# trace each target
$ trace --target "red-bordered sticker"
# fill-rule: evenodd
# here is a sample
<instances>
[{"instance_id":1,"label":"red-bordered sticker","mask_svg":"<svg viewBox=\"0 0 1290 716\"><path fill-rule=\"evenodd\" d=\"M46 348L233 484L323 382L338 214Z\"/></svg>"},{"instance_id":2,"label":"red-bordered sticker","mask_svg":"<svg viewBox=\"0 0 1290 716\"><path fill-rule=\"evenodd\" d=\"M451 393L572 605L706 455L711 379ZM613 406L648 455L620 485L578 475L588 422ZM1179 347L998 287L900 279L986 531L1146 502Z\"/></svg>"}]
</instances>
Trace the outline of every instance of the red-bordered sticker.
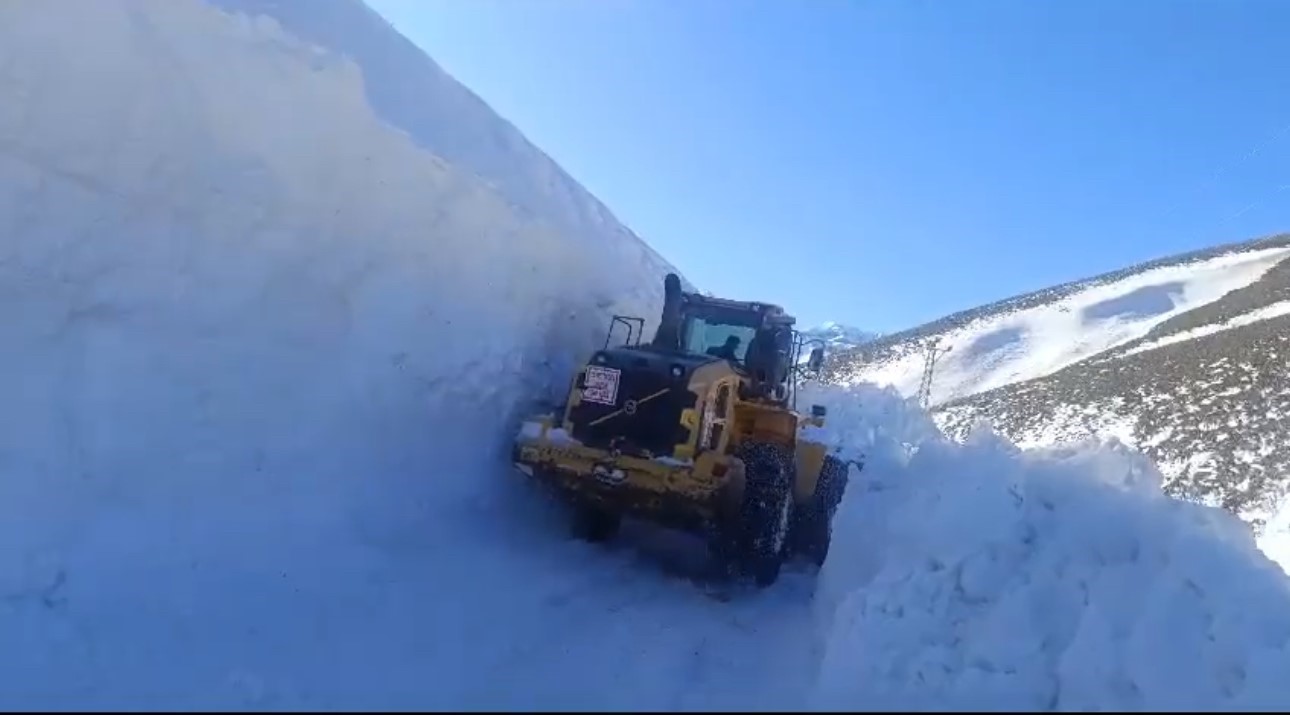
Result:
<instances>
[{"instance_id":1,"label":"red-bordered sticker","mask_svg":"<svg viewBox=\"0 0 1290 716\"><path fill-rule=\"evenodd\" d=\"M586 369L585 380L585 386L582 390L582 401L611 405L615 405L619 388L621 371L618 369L599 366L590 366Z\"/></svg>"}]
</instances>

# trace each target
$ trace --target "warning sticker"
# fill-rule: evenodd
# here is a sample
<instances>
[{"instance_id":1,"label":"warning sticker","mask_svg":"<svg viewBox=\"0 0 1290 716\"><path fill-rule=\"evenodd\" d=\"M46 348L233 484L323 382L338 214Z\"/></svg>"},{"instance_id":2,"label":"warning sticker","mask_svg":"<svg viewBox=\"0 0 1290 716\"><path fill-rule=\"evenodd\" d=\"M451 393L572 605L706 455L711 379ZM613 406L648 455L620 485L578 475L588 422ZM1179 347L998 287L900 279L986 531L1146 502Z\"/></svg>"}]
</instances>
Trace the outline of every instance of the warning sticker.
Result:
<instances>
[{"instance_id":1,"label":"warning sticker","mask_svg":"<svg viewBox=\"0 0 1290 716\"><path fill-rule=\"evenodd\" d=\"M621 371L617 369L598 366L589 366L586 371L585 380L585 386L582 391L582 401L615 406L618 392Z\"/></svg>"}]
</instances>

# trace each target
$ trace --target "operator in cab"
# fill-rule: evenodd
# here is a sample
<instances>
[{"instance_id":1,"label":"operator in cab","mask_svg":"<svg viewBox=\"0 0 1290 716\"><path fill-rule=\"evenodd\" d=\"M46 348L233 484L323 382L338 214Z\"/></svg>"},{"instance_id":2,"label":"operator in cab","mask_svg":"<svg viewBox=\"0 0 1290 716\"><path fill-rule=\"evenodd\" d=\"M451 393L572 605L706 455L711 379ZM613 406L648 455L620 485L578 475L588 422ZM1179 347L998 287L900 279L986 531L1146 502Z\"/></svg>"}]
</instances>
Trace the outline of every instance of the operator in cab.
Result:
<instances>
[{"instance_id":1,"label":"operator in cab","mask_svg":"<svg viewBox=\"0 0 1290 716\"><path fill-rule=\"evenodd\" d=\"M706 353L711 356L724 359L732 362L739 362L737 350L741 341L739 337L733 335L728 337L723 345L709 348Z\"/></svg>"}]
</instances>

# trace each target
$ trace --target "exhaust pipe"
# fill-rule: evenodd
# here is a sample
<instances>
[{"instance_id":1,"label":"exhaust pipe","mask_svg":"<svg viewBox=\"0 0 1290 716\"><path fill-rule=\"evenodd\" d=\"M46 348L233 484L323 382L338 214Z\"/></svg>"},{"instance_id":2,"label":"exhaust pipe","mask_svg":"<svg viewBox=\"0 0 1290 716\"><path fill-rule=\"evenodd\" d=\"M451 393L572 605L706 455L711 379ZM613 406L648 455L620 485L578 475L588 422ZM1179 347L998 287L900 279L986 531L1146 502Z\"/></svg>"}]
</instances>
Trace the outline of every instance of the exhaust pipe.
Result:
<instances>
[{"instance_id":1,"label":"exhaust pipe","mask_svg":"<svg viewBox=\"0 0 1290 716\"><path fill-rule=\"evenodd\" d=\"M660 322L651 344L655 347L673 350L679 350L680 344L682 289L678 274L668 273L664 280L664 302Z\"/></svg>"}]
</instances>

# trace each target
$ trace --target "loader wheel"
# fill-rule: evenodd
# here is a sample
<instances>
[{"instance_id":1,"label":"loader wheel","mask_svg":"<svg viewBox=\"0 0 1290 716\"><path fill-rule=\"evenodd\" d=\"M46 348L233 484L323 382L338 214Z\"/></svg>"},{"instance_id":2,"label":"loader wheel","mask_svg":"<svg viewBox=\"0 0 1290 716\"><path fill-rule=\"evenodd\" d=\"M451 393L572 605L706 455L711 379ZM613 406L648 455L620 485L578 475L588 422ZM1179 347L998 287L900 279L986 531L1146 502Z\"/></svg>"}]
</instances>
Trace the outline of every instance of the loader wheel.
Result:
<instances>
[{"instance_id":1,"label":"loader wheel","mask_svg":"<svg viewBox=\"0 0 1290 716\"><path fill-rule=\"evenodd\" d=\"M587 542L598 543L609 541L618 533L621 523L621 519L619 515L593 505L575 505L572 521L572 529L575 537Z\"/></svg>"},{"instance_id":2,"label":"loader wheel","mask_svg":"<svg viewBox=\"0 0 1290 716\"><path fill-rule=\"evenodd\" d=\"M822 566L830 550L833 517L845 491L848 479L847 464L833 455L825 457L815 491L810 501L800 508L793 532L794 540L794 552L801 554L818 566Z\"/></svg>"},{"instance_id":3,"label":"loader wheel","mask_svg":"<svg viewBox=\"0 0 1290 716\"><path fill-rule=\"evenodd\" d=\"M737 454L745 463L746 486L740 524L739 556L745 573L751 576L758 586L765 587L777 581L787 550L793 505L792 489L794 466L792 453L782 446L764 443L751 443L740 449Z\"/></svg>"}]
</instances>

